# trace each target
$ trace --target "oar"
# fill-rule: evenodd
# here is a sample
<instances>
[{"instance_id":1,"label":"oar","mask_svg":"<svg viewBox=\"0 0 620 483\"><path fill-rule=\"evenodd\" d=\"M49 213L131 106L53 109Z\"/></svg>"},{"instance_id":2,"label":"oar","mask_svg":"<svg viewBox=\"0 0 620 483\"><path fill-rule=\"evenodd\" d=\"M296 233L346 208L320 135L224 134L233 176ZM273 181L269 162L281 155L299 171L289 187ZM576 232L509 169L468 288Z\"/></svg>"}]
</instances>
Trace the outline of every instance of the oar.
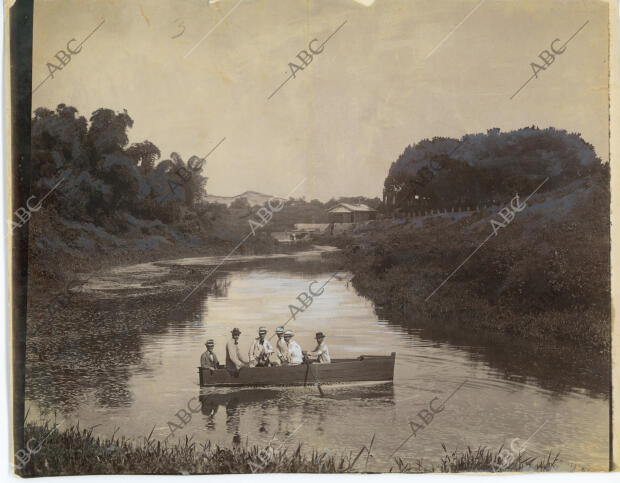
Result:
<instances>
[{"instance_id":1,"label":"oar","mask_svg":"<svg viewBox=\"0 0 620 483\"><path fill-rule=\"evenodd\" d=\"M309 362L306 360L305 362L307 367L304 380L304 387L306 387L306 384L308 376L309 366Z\"/></svg>"}]
</instances>

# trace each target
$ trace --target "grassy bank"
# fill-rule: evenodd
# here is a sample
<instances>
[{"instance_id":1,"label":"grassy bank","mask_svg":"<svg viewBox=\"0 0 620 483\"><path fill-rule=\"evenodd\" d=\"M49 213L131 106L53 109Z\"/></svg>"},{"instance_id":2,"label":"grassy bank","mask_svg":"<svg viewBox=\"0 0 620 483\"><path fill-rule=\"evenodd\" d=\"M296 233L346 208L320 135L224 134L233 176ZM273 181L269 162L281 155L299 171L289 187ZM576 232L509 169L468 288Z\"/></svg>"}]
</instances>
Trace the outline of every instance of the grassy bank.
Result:
<instances>
[{"instance_id":1,"label":"grassy bank","mask_svg":"<svg viewBox=\"0 0 620 483\"><path fill-rule=\"evenodd\" d=\"M73 279L76 274L87 274L125 265L191 257L221 256L230 254L241 255L256 255L293 252L307 249L312 245L308 242L300 242L293 245L278 242L265 230L257 229L253 235L246 220L219 225L209 231L200 232L182 225L169 227L161 223L128 231L122 235L113 235L94 225L70 223L51 207L48 211L42 211L30 220L28 227L29 245L29 283L32 288L48 291Z\"/></svg>"},{"instance_id":2,"label":"grassy bank","mask_svg":"<svg viewBox=\"0 0 620 483\"><path fill-rule=\"evenodd\" d=\"M502 220L497 213L502 206L467 214L449 214L378 221L340 238L327 238L322 241L343 247L342 263L355 274L353 284L358 291L372 300L383 312L415 324L454 325L467 330L491 331L541 341L570 342L597 352L608 353L610 345L610 272L609 193L606 179L590 178L531 198L525 209L494 235L491 220Z\"/></svg>"},{"instance_id":3,"label":"grassy bank","mask_svg":"<svg viewBox=\"0 0 620 483\"><path fill-rule=\"evenodd\" d=\"M120 438L103 438L95 436L92 429L81 429L77 425L64 430L51 431L53 426L49 424L38 424L30 422L25 425L25 440L44 441L38 453L30 455L30 459L21 472L22 476L53 476L87 474L205 474L262 472L332 473L364 472L369 459L369 451L364 447L358 452L336 456L326 451L316 450L305 451L300 445L294 450L282 450L239 445L228 448L210 444L199 444L187 440L176 445L163 445L147 436L139 442ZM438 463L426 466L420 461L413 465L396 458L389 471L406 472L465 472L469 471L490 472L503 463L498 453L484 449L448 452L444 445L444 454ZM555 469L558 459L550 455L543 459L519 455L510 465L502 467L504 471L549 471Z\"/></svg>"}]
</instances>

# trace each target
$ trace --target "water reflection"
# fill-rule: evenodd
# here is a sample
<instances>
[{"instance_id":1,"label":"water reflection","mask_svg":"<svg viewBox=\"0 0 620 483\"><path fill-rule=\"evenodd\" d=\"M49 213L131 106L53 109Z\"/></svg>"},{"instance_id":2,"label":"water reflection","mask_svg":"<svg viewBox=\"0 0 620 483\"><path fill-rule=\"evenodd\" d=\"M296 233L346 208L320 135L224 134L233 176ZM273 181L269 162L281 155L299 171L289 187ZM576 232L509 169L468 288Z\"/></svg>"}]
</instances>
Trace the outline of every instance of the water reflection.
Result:
<instances>
[{"instance_id":1,"label":"water reflection","mask_svg":"<svg viewBox=\"0 0 620 483\"><path fill-rule=\"evenodd\" d=\"M117 283L103 294L79 293L73 296L71 305L57 314L51 330L39 330L37 336L27 338L27 371L26 398L37 400L44 409L59 409L69 412L75 411L88 395L94 393L98 406L110 408L131 406L133 402L128 381L135 372L155 372L143 360L143 344L153 337L163 337L176 327L202 325L205 315L205 302L209 297L226 298L230 284L228 272L223 270L209 282L197 297L191 297L181 304L180 292L137 295L131 278L124 281L133 288L121 296L122 290ZM115 277L111 273L92 278L91 283L104 285ZM32 314L27 324L41 323L41 318L33 320ZM118 297L110 298L110 290Z\"/></svg>"},{"instance_id":2,"label":"water reflection","mask_svg":"<svg viewBox=\"0 0 620 483\"><path fill-rule=\"evenodd\" d=\"M315 387L253 390L201 390L201 410L184 430L184 434L227 445L247 440L263 445L273 433L285 434L304 424L296 437L310 447L358 450L376 433L387 465L395 436L408 437L408 421L434 397L446 393L467 377L469 390L461 390L450 408L422 438L412 442L409 451L434 456L443 441L463 446L480 443L501 444L504 438L520 434L524 422L550 421L536 437L543 450L559 448L574 461L605 461L609 384L608 360L593 358L578 349L508 339L504 336L472 333L444 323L417 320L378 309L343 281L333 280L307 311L291 324L303 349L312 344L315 330L327 332L332 358L397 352L394 384L371 386L323 386L323 398ZM219 268L194 295L179 303L214 266L200 259L128 267L90 279L85 291L74 296L70 306L60 312L50 331L27 339L27 399L41 410L59 411L86 424L102 424L101 432L121 424L129 437L145 436L156 425L154 436L164 439L168 433L167 423L199 388L196 370L205 338L215 338L218 358L225 360L224 345L231 327L240 326L244 345L250 343L259 324L273 329L288 318L288 306L312 280L324 281L337 266L324 263L319 256L264 258L241 258ZM29 324L45 320L45 300L34 300L29 307Z\"/></svg>"},{"instance_id":3,"label":"water reflection","mask_svg":"<svg viewBox=\"0 0 620 483\"><path fill-rule=\"evenodd\" d=\"M268 433L274 425L274 431L281 432L293 414L305 419L314 414L317 418L316 430L322 433L324 421L334 415L330 410L333 406L330 401L345 401L371 404L378 409L391 407L395 404L393 382L364 385L337 385L324 387L323 395L308 388L261 388L236 390L229 392L200 394L201 413L204 417L204 426L207 431L214 431L218 430L217 415L222 407L225 414L225 424L226 432L233 435L240 434L242 415L248 414L246 424L254 427L257 433Z\"/></svg>"},{"instance_id":4,"label":"water reflection","mask_svg":"<svg viewBox=\"0 0 620 483\"><path fill-rule=\"evenodd\" d=\"M29 340L27 397L37 400L45 407L74 411L85 395L94 391L100 407L119 407L132 405L131 391L126 383L134 371L148 372L154 370L142 363L142 347L145 339L164 335L185 326L200 327L207 316L209 297L228 298L232 268L245 271L268 269L307 278L326 273L325 265L319 257L294 258L289 257L236 261L224 271L222 267L199 296L191 297L179 305L179 292L161 292L154 295L150 292L155 281L145 282L143 272L139 271L134 275L149 289L148 295L138 295L135 281L123 270L122 281L113 273L92 278L89 285L106 287L104 299L98 292L74 295L72 305L55 318L53 331L47 335ZM402 314L387 313L378 307L375 311L389 328L404 329L409 336L419 338L440 347L444 345L467 351L472 362L482 362L507 380L524 383L534 382L544 389L560 394L582 389L594 397L609 397L609 360L604 357L594 357L578 347L567 348L549 343L539 347L528 341L512 340L502 335L472 333L449 324L438 324L433 321L413 320ZM210 267L186 263L183 269L166 270L166 282L187 285L182 277L172 281L170 277L186 275ZM123 292L123 281L129 288Z\"/></svg>"},{"instance_id":5,"label":"water reflection","mask_svg":"<svg viewBox=\"0 0 620 483\"><path fill-rule=\"evenodd\" d=\"M256 391L244 390L228 394L220 394L200 395L199 399L201 403L201 413L205 415L206 429L211 430L216 430L216 415L220 407L224 407L226 416L225 423L227 432L239 436L240 428L241 415L244 409L249 406L260 405L264 414L265 407L265 403L271 401L277 397L279 391L269 390L260 390ZM264 432L267 422L263 419L259 421L259 432Z\"/></svg>"},{"instance_id":6,"label":"water reflection","mask_svg":"<svg viewBox=\"0 0 620 483\"><path fill-rule=\"evenodd\" d=\"M401 313L390 313L380 309L376 309L378 316L385 321L388 326L403 329L411 336L427 341L439 349L442 345L467 350L470 361L487 364L498 375L508 381L523 384L533 383L546 390L558 395L581 390L590 396L608 398L610 393L610 358L579 346L570 346L555 344L551 341L539 342L535 340L525 340L500 334L473 332L451 325L411 318Z\"/></svg>"}]
</instances>

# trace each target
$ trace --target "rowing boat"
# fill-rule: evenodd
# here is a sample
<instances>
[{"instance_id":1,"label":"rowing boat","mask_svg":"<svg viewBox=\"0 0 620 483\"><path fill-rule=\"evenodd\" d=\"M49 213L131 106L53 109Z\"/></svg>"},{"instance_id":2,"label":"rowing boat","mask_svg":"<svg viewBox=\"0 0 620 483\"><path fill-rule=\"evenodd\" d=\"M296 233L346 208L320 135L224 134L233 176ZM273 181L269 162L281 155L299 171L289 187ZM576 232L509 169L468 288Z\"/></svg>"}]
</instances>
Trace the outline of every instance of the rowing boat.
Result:
<instances>
[{"instance_id":1,"label":"rowing boat","mask_svg":"<svg viewBox=\"0 0 620 483\"><path fill-rule=\"evenodd\" d=\"M287 365L267 367L242 367L239 372L230 371L222 367L214 370L199 367L200 385L209 387L248 386L286 386L347 383L352 382L377 382L393 380L394 366L396 353L392 352L390 356L382 356L364 355L354 359L333 359L330 364L308 363L296 365Z\"/></svg>"}]
</instances>

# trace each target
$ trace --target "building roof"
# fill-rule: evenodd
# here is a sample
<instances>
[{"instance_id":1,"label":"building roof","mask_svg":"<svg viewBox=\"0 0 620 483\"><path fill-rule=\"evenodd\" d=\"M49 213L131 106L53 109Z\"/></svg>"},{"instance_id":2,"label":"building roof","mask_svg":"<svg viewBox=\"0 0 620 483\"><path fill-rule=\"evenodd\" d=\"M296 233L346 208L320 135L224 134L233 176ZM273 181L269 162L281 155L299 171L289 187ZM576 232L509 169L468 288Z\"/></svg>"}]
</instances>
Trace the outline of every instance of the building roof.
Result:
<instances>
[{"instance_id":1,"label":"building roof","mask_svg":"<svg viewBox=\"0 0 620 483\"><path fill-rule=\"evenodd\" d=\"M374 212L377 211L364 204L355 204L343 203L339 203L328 210L328 212L332 213L349 212Z\"/></svg>"},{"instance_id":2,"label":"building roof","mask_svg":"<svg viewBox=\"0 0 620 483\"><path fill-rule=\"evenodd\" d=\"M294 231L322 231L327 229L330 223L295 223L294 226Z\"/></svg>"}]
</instances>

